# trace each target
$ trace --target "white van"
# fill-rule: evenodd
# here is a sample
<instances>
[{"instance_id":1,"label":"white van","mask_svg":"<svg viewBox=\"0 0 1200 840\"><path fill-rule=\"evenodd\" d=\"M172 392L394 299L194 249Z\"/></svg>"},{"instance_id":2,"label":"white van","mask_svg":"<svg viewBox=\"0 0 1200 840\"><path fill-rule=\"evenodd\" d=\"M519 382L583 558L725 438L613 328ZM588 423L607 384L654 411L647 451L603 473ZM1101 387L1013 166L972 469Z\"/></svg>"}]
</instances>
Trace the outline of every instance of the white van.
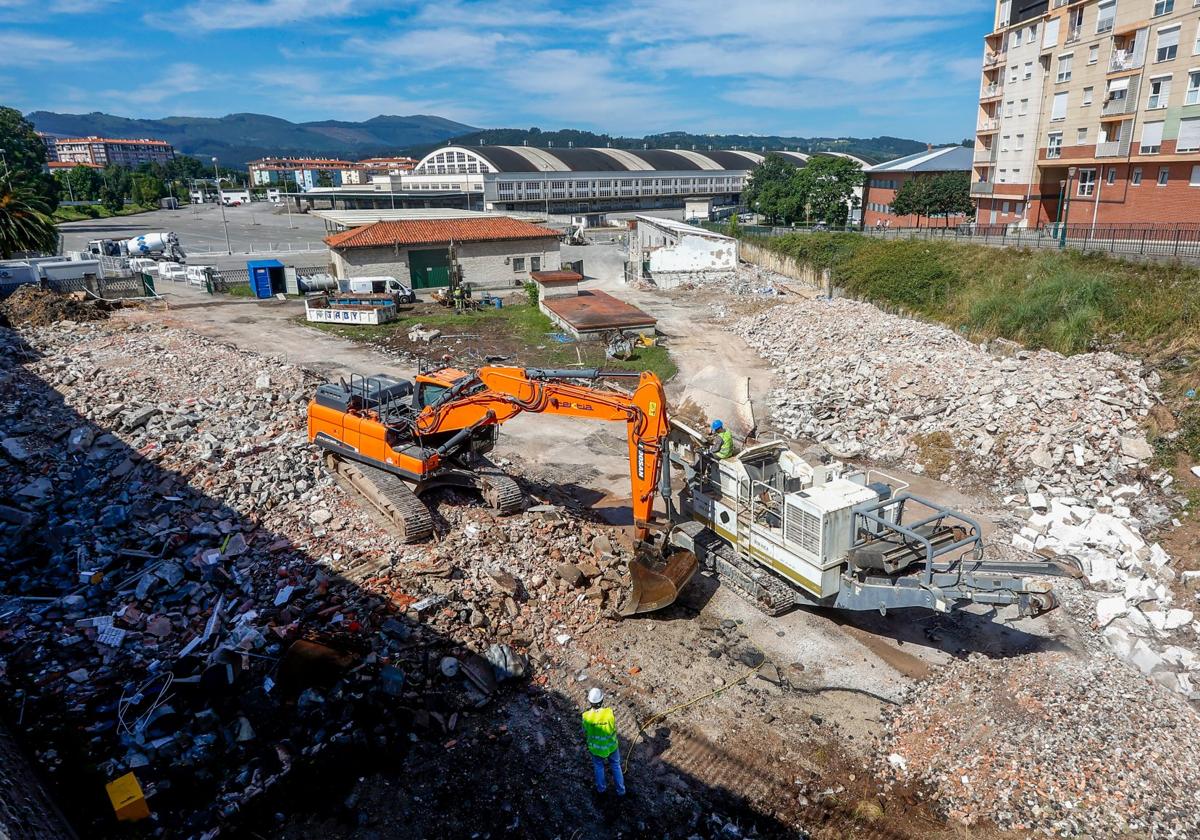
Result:
<instances>
[{"instance_id":1,"label":"white van","mask_svg":"<svg viewBox=\"0 0 1200 840\"><path fill-rule=\"evenodd\" d=\"M376 276L374 277L357 277L348 279L348 291L361 294L388 294L393 296L398 303L413 303L418 299L412 289L391 276Z\"/></svg>"}]
</instances>

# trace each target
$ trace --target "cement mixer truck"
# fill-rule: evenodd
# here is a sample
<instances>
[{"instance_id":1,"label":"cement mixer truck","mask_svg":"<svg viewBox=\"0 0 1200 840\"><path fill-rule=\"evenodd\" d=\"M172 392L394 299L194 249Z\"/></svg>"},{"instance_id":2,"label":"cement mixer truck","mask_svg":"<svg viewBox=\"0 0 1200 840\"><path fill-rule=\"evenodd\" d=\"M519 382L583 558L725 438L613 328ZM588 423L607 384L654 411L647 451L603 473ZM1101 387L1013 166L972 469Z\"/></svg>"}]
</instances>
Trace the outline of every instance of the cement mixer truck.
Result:
<instances>
[{"instance_id":1,"label":"cement mixer truck","mask_svg":"<svg viewBox=\"0 0 1200 840\"><path fill-rule=\"evenodd\" d=\"M167 260L183 263L186 256L179 242L177 234L173 232L154 232L139 235L128 239L101 239L93 240L88 243L88 250L91 254L101 257L148 257L158 260Z\"/></svg>"}]
</instances>

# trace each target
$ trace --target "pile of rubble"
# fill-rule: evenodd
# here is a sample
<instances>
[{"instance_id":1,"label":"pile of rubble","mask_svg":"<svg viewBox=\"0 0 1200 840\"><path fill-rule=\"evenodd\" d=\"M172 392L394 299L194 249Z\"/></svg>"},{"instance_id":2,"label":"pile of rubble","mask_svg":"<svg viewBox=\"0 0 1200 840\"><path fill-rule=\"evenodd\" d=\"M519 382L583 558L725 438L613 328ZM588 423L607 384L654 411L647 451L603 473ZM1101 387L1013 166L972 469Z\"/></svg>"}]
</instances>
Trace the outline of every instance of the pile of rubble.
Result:
<instances>
[{"instance_id":1,"label":"pile of rubble","mask_svg":"<svg viewBox=\"0 0 1200 840\"><path fill-rule=\"evenodd\" d=\"M1181 839L1200 836L1200 716L1184 702L1101 654L1083 660L1072 653L1054 652L991 660L979 654L952 663L933 678L914 685L905 704L889 712L889 732L878 746L881 775L898 780L924 782L949 815L970 824L991 819L1004 829L1066 837L1144 836Z\"/></svg>"},{"instance_id":2,"label":"pile of rubble","mask_svg":"<svg viewBox=\"0 0 1200 840\"><path fill-rule=\"evenodd\" d=\"M64 790L97 792L67 800L80 809L91 807L104 783L132 770L148 795L154 818L181 835L201 836L258 801L301 764L329 751L374 750L394 758L415 741L469 739L473 712L510 683L537 682L616 601L627 556L607 527L572 521L560 508L544 505L503 521L451 494L439 505L437 542L406 547L326 474L304 436L304 405L315 380L302 370L165 326L67 322L19 334L0 329L0 496L0 620L0 686L14 701L13 724L36 749L42 768ZM71 815L101 836L112 816L89 811Z\"/></svg>"},{"instance_id":3,"label":"pile of rubble","mask_svg":"<svg viewBox=\"0 0 1200 840\"><path fill-rule=\"evenodd\" d=\"M1091 499L1116 485L1154 454L1138 425L1153 404L1158 375L1143 376L1136 362L1105 352L1066 357L1049 351L1029 352L998 341L990 352L944 327L885 314L872 305L845 299L812 300L776 307L739 321L732 328L777 367L779 387L769 397L774 419L789 435L816 439L837 457L865 456L961 483L974 483L980 475L992 476L995 488L1009 490L1020 477L1063 489L1068 494Z\"/></svg>"},{"instance_id":4,"label":"pile of rubble","mask_svg":"<svg viewBox=\"0 0 1200 840\"><path fill-rule=\"evenodd\" d=\"M717 289L724 295L732 295L740 297L772 297L789 293L788 283L796 283L781 275L748 263L742 263L734 270L720 270L676 272L656 272L653 276L653 283L645 287L675 290L691 290L709 287Z\"/></svg>"},{"instance_id":5,"label":"pile of rubble","mask_svg":"<svg viewBox=\"0 0 1200 840\"><path fill-rule=\"evenodd\" d=\"M0 303L0 326L25 327L43 326L66 320L79 322L106 319L112 306L108 301L88 300L84 293L63 294L33 285L22 285L11 295Z\"/></svg>"},{"instance_id":6,"label":"pile of rubble","mask_svg":"<svg viewBox=\"0 0 1200 840\"><path fill-rule=\"evenodd\" d=\"M1146 514L1134 515L1134 505L1141 503L1144 512L1159 507L1153 502L1147 502L1141 484L1122 485L1089 505L1076 498L1031 492L1023 500L1032 511L1025 526L1012 537L1012 544L1021 550L1076 560L1096 595L1094 620L1115 654L1164 686L1191 700L1200 701L1200 625L1192 608L1174 605L1173 585L1179 582L1169 554L1157 543L1148 543L1140 531ZM1200 583L1200 572L1183 572L1183 584Z\"/></svg>"}]
</instances>

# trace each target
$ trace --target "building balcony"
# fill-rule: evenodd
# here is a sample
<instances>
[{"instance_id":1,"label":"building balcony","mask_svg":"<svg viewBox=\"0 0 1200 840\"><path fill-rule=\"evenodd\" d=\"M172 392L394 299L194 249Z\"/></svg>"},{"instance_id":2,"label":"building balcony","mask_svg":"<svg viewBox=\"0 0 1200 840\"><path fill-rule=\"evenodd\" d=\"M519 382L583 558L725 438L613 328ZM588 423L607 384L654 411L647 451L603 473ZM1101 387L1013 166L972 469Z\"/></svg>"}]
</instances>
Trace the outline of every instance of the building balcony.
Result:
<instances>
[{"instance_id":1,"label":"building balcony","mask_svg":"<svg viewBox=\"0 0 1200 840\"><path fill-rule=\"evenodd\" d=\"M981 181L970 183L970 195L988 196L992 195L994 187L993 182Z\"/></svg>"},{"instance_id":2,"label":"building balcony","mask_svg":"<svg viewBox=\"0 0 1200 840\"><path fill-rule=\"evenodd\" d=\"M1004 62L1006 58L1006 52L1002 51L998 52L992 52L985 55L983 62L983 67L988 68L994 67Z\"/></svg>"},{"instance_id":3,"label":"building balcony","mask_svg":"<svg viewBox=\"0 0 1200 840\"><path fill-rule=\"evenodd\" d=\"M981 91L980 98L983 100L1000 97L1002 94L1002 86L997 83L991 83L993 84L984 85Z\"/></svg>"},{"instance_id":4,"label":"building balcony","mask_svg":"<svg viewBox=\"0 0 1200 840\"><path fill-rule=\"evenodd\" d=\"M1111 56L1108 72L1113 73L1128 71L1138 69L1142 67L1144 62L1144 58L1122 51L1118 51Z\"/></svg>"},{"instance_id":5,"label":"building balcony","mask_svg":"<svg viewBox=\"0 0 1200 840\"><path fill-rule=\"evenodd\" d=\"M976 146L973 155L973 162L977 164L987 164L994 163L997 158L996 149L983 146Z\"/></svg>"},{"instance_id":6,"label":"building balcony","mask_svg":"<svg viewBox=\"0 0 1200 840\"><path fill-rule=\"evenodd\" d=\"M1106 142L1098 143L1096 147L1096 157L1100 158L1105 157L1115 157L1122 156L1122 148L1123 144L1119 141Z\"/></svg>"},{"instance_id":7,"label":"building balcony","mask_svg":"<svg viewBox=\"0 0 1200 840\"><path fill-rule=\"evenodd\" d=\"M993 133L999 130L999 120L994 118L982 120L977 127L977 134Z\"/></svg>"}]
</instances>

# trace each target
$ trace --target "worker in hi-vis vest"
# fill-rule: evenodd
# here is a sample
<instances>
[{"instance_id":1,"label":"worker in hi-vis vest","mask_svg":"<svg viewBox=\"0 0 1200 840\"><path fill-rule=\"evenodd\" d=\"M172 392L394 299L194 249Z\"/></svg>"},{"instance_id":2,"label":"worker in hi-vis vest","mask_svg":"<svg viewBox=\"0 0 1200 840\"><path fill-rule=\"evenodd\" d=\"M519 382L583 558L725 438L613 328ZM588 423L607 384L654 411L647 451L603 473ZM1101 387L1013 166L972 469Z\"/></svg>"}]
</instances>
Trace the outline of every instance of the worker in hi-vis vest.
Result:
<instances>
[{"instance_id":1,"label":"worker in hi-vis vest","mask_svg":"<svg viewBox=\"0 0 1200 840\"><path fill-rule=\"evenodd\" d=\"M626 792L621 765L614 713L612 709L602 706L604 699L604 693L598 686L589 690L588 699L590 708L582 714L582 724L586 736L587 746L592 758L596 790L600 795L607 791L605 769L606 764L611 768L616 795L624 796Z\"/></svg>"},{"instance_id":2,"label":"worker in hi-vis vest","mask_svg":"<svg viewBox=\"0 0 1200 840\"><path fill-rule=\"evenodd\" d=\"M710 432L707 454L719 460L723 460L732 456L735 448L732 433L726 428L721 420L717 419L712 422Z\"/></svg>"}]
</instances>

